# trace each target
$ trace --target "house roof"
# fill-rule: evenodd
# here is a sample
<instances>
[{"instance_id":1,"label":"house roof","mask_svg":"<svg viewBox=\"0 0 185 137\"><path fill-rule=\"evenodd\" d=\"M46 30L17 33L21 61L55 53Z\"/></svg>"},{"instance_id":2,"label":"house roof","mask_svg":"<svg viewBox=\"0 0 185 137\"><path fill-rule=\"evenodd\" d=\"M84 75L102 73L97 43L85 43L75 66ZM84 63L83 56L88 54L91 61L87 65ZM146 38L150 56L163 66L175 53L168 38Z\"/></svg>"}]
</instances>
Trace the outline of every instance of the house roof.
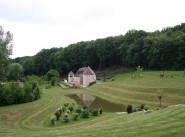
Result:
<instances>
[{"instance_id":1,"label":"house roof","mask_svg":"<svg viewBox=\"0 0 185 137\"><path fill-rule=\"evenodd\" d=\"M88 66L83 73L85 75L95 75L95 74L92 69Z\"/></svg>"},{"instance_id":2,"label":"house roof","mask_svg":"<svg viewBox=\"0 0 185 137\"><path fill-rule=\"evenodd\" d=\"M74 74L71 70L68 74L70 76L74 76Z\"/></svg>"},{"instance_id":3,"label":"house roof","mask_svg":"<svg viewBox=\"0 0 185 137\"><path fill-rule=\"evenodd\" d=\"M79 68L80 69L76 72L75 76L78 77L81 75L79 74L90 75L95 75L95 74L92 69L88 66L89 67L85 67Z\"/></svg>"}]
</instances>

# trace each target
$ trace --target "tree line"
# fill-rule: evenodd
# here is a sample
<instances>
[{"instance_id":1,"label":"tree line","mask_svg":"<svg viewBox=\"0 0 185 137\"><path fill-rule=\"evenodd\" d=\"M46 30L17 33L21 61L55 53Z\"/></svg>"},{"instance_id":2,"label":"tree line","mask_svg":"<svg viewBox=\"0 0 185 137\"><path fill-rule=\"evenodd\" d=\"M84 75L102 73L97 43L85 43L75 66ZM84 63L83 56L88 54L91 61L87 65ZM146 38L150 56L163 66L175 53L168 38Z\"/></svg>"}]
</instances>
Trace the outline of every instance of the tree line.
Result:
<instances>
[{"instance_id":1,"label":"tree line","mask_svg":"<svg viewBox=\"0 0 185 137\"><path fill-rule=\"evenodd\" d=\"M88 41L84 41L72 44L64 48L59 48L43 49L38 53L34 56L26 57L19 57L12 60L14 63L18 63L23 66L25 75L44 75L51 69L55 69L61 74L67 74L70 70L75 71L79 68L85 66L89 66L96 70L111 68L125 67L128 68L134 68L139 65L143 67L148 70L184 70L185 68L185 23L183 23L174 27L169 27L165 28L160 31L150 32L146 32L142 30L130 30L124 35L110 37Z\"/></svg>"},{"instance_id":2,"label":"tree line","mask_svg":"<svg viewBox=\"0 0 185 137\"><path fill-rule=\"evenodd\" d=\"M36 81L36 77L27 77L26 82L22 83L23 82L19 82L16 80L20 80L23 75L24 68L23 68L21 64L12 62L11 61L9 56L11 55L13 46L12 44L13 36L9 31L7 32L6 33L0 25L0 106L7 105L23 103L30 102L39 99L41 95L37 80Z\"/></svg>"}]
</instances>

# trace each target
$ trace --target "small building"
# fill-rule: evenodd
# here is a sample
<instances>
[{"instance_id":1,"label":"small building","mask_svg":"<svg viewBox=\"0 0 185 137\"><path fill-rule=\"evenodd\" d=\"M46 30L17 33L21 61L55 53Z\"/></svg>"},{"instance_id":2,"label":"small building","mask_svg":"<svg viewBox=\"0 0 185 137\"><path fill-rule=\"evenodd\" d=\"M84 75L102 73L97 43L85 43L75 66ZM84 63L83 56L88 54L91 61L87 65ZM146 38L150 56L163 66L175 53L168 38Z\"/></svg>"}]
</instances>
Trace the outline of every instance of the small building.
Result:
<instances>
[{"instance_id":1,"label":"small building","mask_svg":"<svg viewBox=\"0 0 185 137\"><path fill-rule=\"evenodd\" d=\"M89 85L89 84L96 81L96 75L92 69L88 66L88 67L79 68L76 73L75 75L71 70L68 74L68 82L70 83L84 87L90 86Z\"/></svg>"}]
</instances>

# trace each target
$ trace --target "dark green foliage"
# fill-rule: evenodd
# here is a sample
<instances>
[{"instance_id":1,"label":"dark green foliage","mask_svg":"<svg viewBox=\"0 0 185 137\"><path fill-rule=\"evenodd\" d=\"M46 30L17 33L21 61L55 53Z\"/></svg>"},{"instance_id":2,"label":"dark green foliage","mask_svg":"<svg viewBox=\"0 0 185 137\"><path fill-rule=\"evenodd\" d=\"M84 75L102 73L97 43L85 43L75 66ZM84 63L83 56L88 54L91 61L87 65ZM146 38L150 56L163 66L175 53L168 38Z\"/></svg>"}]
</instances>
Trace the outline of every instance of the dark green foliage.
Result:
<instances>
[{"instance_id":1,"label":"dark green foliage","mask_svg":"<svg viewBox=\"0 0 185 137\"><path fill-rule=\"evenodd\" d=\"M89 113L88 109L84 109L81 113L81 117L84 118L89 118Z\"/></svg>"},{"instance_id":2,"label":"dark green foliage","mask_svg":"<svg viewBox=\"0 0 185 137\"><path fill-rule=\"evenodd\" d=\"M93 109L91 112L93 116L97 116L98 114L98 110L97 109Z\"/></svg>"},{"instance_id":3,"label":"dark green foliage","mask_svg":"<svg viewBox=\"0 0 185 137\"><path fill-rule=\"evenodd\" d=\"M53 69L51 69L51 70L47 72L46 77L47 75L47 80L49 81L53 80L51 79L54 78L58 79L59 77L59 72Z\"/></svg>"},{"instance_id":4,"label":"dark green foliage","mask_svg":"<svg viewBox=\"0 0 185 137\"><path fill-rule=\"evenodd\" d=\"M67 102L63 104L65 105L63 106L68 107L69 106L69 102Z\"/></svg>"},{"instance_id":5,"label":"dark green foliage","mask_svg":"<svg viewBox=\"0 0 185 137\"><path fill-rule=\"evenodd\" d=\"M161 70L184 70L185 66L185 27L184 23L171 28L164 29L161 31L157 31L150 33L148 33L142 30L131 30L127 32L124 36L122 35L113 37L109 37L102 39L100 39L72 44L65 48L54 48L46 50L41 50L38 54L33 57L28 57L18 58L13 61L19 63L23 66L25 70L25 74L33 74L42 75L46 74L49 70L53 69L57 70L61 74L67 74L70 70L75 71L79 68L85 66L90 66L93 70L101 69L121 67L128 68L134 68L140 65L146 70L150 69ZM102 79L106 82L106 77ZM139 77L143 77L140 74ZM49 79L51 78L49 75Z\"/></svg>"},{"instance_id":6,"label":"dark green foliage","mask_svg":"<svg viewBox=\"0 0 185 137\"><path fill-rule=\"evenodd\" d=\"M103 109L101 107L99 110L100 115L101 114L103 113Z\"/></svg>"},{"instance_id":7,"label":"dark green foliage","mask_svg":"<svg viewBox=\"0 0 185 137\"><path fill-rule=\"evenodd\" d=\"M40 89L39 89L38 85L33 82L33 83L29 81L21 85L20 83L16 82L11 82L3 84L0 84L0 105L6 105L17 104L29 102L40 99L41 95Z\"/></svg>"},{"instance_id":8,"label":"dark green foliage","mask_svg":"<svg viewBox=\"0 0 185 137\"><path fill-rule=\"evenodd\" d=\"M67 113L66 112L63 118L63 120L65 123L69 122L69 114Z\"/></svg>"},{"instance_id":9,"label":"dark green foliage","mask_svg":"<svg viewBox=\"0 0 185 137\"><path fill-rule=\"evenodd\" d=\"M70 110L70 112L73 112L73 108L74 107L70 106L69 105L68 110Z\"/></svg>"},{"instance_id":10,"label":"dark green foliage","mask_svg":"<svg viewBox=\"0 0 185 137\"><path fill-rule=\"evenodd\" d=\"M132 105L128 105L127 108L127 112L128 114L133 112L133 110Z\"/></svg>"},{"instance_id":11,"label":"dark green foliage","mask_svg":"<svg viewBox=\"0 0 185 137\"><path fill-rule=\"evenodd\" d=\"M24 70L22 65L21 65L18 63L11 63L9 66L8 80L16 80L14 81L19 80L20 80L23 75Z\"/></svg>"},{"instance_id":12,"label":"dark green foliage","mask_svg":"<svg viewBox=\"0 0 185 137\"><path fill-rule=\"evenodd\" d=\"M78 120L79 116L79 113L74 113L72 116L72 117L74 121Z\"/></svg>"},{"instance_id":13,"label":"dark green foliage","mask_svg":"<svg viewBox=\"0 0 185 137\"><path fill-rule=\"evenodd\" d=\"M0 82L6 81L8 74L8 66L10 62L9 61L9 56L11 55L12 51L12 46L13 48L12 43L13 35L8 31L9 32L4 32L3 28L0 25Z\"/></svg>"},{"instance_id":14,"label":"dark green foliage","mask_svg":"<svg viewBox=\"0 0 185 137\"><path fill-rule=\"evenodd\" d=\"M141 105L140 109L142 109L143 110L145 106L146 105L142 104Z\"/></svg>"},{"instance_id":15,"label":"dark green foliage","mask_svg":"<svg viewBox=\"0 0 185 137\"><path fill-rule=\"evenodd\" d=\"M76 113L81 113L82 112L81 107L79 107L76 109Z\"/></svg>"}]
</instances>

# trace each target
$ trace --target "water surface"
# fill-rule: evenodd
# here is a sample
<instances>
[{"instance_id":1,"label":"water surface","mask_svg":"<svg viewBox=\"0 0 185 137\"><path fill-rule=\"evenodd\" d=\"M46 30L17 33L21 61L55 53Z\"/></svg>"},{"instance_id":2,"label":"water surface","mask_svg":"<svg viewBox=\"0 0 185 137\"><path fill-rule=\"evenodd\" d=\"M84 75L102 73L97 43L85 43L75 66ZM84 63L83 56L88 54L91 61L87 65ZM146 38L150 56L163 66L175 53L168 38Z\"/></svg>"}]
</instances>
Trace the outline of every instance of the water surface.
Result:
<instances>
[{"instance_id":1,"label":"water surface","mask_svg":"<svg viewBox=\"0 0 185 137\"><path fill-rule=\"evenodd\" d=\"M72 99L79 105L84 106L84 105L90 108L90 109L97 108L97 109L99 108L103 108L103 111L106 112L121 112L126 111L126 106L125 106L121 104L117 104L101 98L99 97L86 94L67 94L69 95L65 95Z\"/></svg>"}]
</instances>

